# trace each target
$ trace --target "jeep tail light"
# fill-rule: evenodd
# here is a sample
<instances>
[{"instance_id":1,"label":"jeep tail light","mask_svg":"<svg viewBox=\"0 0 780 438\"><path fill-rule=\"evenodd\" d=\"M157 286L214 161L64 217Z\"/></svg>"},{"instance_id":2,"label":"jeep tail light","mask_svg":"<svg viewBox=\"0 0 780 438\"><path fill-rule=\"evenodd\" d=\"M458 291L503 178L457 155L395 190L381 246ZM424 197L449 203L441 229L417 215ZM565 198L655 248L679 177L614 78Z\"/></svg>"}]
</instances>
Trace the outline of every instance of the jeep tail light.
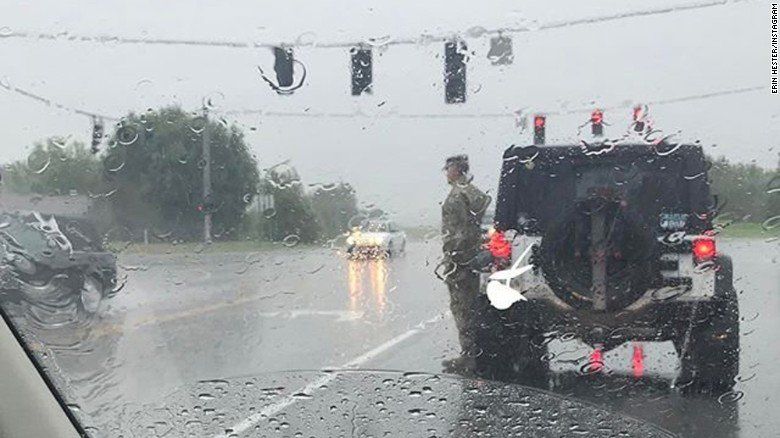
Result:
<instances>
[{"instance_id":1,"label":"jeep tail light","mask_svg":"<svg viewBox=\"0 0 780 438\"><path fill-rule=\"evenodd\" d=\"M693 245L692 249L695 261L699 262L712 260L716 254L716 247L714 239L706 237L704 238L698 238L693 241Z\"/></svg>"},{"instance_id":2,"label":"jeep tail light","mask_svg":"<svg viewBox=\"0 0 780 438\"><path fill-rule=\"evenodd\" d=\"M598 373L604 370L604 360L601 346L597 345L591 353L590 352L589 361L586 365L586 369L588 374Z\"/></svg>"},{"instance_id":3,"label":"jeep tail light","mask_svg":"<svg viewBox=\"0 0 780 438\"><path fill-rule=\"evenodd\" d=\"M511 246L510 242L506 240L504 233L500 231L495 231L490 237L488 244L488 248L494 258L509 259L511 255Z\"/></svg>"},{"instance_id":4,"label":"jeep tail light","mask_svg":"<svg viewBox=\"0 0 780 438\"><path fill-rule=\"evenodd\" d=\"M644 356L643 347L641 343L636 343L633 345L632 366L633 374L635 378L639 378L643 377L644 373Z\"/></svg>"}]
</instances>

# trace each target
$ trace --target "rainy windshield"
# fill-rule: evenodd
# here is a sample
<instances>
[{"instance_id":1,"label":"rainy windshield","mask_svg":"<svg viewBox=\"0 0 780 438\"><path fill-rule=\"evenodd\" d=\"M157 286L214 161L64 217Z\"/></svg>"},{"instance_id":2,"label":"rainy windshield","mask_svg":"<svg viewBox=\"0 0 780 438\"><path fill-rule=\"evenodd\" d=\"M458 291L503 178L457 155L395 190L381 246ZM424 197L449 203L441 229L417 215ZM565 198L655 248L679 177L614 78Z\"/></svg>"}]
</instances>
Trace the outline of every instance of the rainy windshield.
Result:
<instances>
[{"instance_id":1,"label":"rainy windshield","mask_svg":"<svg viewBox=\"0 0 780 438\"><path fill-rule=\"evenodd\" d=\"M613 436L758 437L774 435L780 426L777 334L780 330L780 101L777 82L777 5L747 0L423 2L140 3L131 7L114 0L81 6L48 0L4 5L0 23L0 247L0 312L51 387L53 396L83 436ZM0 393L0 431L13 430L13 416L1 414L11 395Z\"/></svg>"}]
</instances>

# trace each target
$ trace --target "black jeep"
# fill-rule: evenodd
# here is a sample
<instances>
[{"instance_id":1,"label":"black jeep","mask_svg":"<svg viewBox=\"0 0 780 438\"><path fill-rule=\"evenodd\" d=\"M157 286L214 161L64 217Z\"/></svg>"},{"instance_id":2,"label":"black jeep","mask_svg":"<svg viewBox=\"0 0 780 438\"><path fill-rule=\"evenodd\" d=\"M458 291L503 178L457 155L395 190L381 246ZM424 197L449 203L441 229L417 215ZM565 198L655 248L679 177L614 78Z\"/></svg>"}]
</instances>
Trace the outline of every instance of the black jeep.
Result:
<instances>
[{"instance_id":1,"label":"black jeep","mask_svg":"<svg viewBox=\"0 0 780 438\"><path fill-rule=\"evenodd\" d=\"M476 332L482 353L477 359L478 372L485 374L511 372L535 382L545 382L549 371L547 344L555 336L575 337L604 352L628 341L672 341L682 363L678 387L717 391L732 389L739 367L739 318L737 296L733 286L731 258L716 251L712 221L718 203L711 197L707 175L708 165L700 146L689 145L659 147L641 144L613 146L596 151L583 146L548 146L510 147L504 154L496 208L495 227L512 242L512 258L531 246L529 261L533 269L506 283L526 298L501 311L492 306L484 294L480 300Z\"/></svg>"}]
</instances>

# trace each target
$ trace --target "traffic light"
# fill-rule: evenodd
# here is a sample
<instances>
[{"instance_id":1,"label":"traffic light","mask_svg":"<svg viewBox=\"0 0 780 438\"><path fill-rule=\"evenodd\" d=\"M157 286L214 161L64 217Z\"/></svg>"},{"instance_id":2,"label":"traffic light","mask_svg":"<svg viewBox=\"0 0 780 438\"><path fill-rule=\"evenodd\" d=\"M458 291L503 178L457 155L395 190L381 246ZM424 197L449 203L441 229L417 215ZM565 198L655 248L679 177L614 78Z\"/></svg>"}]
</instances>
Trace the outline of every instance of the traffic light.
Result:
<instances>
[{"instance_id":1,"label":"traffic light","mask_svg":"<svg viewBox=\"0 0 780 438\"><path fill-rule=\"evenodd\" d=\"M273 50L275 58L274 69L276 74L278 86L283 88L293 86L293 53L292 48L286 47L274 47Z\"/></svg>"},{"instance_id":2,"label":"traffic light","mask_svg":"<svg viewBox=\"0 0 780 438\"><path fill-rule=\"evenodd\" d=\"M542 115L535 115L534 118L534 145L544 145L545 141L545 133L546 117Z\"/></svg>"},{"instance_id":3,"label":"traffic light","mask_svg":"<svg viewBox=\"0 0 780 438\"><path fill-rule=\"evenodd\" d=\"M93 117L93 129L91 143L91 151L94 155L99 152L99 147L102 141L104 133L104 127L103 122L95 117Z\"/></svg>"},{"instance_id":4,"label":"traffic light","mask_svg":"<svg viewBox=\"0 0 780 438\"><path fill-rule=\"evenodd\" d=\"M351 84L352 88L351 95L358 96L364 93L368 94L372 94L372 52L370 48L361 48L355 47L350 50L351 56Z\"/></svg>"},{"instance_id":5,"label":"traffic light","mask_svg":"<svg viewBox=\"0 0 780 438\"><path fill-rule=\"evenodd\" d=\"M198 213L211 214L217 211L219 207L215 201L210 199L205 199L194 207Z\"/></svg>"},{"instance_id":6,"label":"traffic light","mask_svg":"<svg viewBox=\"0 0 780 438\"><path fill-rule=\"evenodd\" d=\"M595 137L599 137L603 136L603 111L597 109L592 112L591 117L591 121L592 135Z\"/></svg>"},{"instance_id":7,"label":"traffic light","mask_svg":"<svg viewBox=\"0 0 780 438\"><path fill-rule=\"evenodd\" d=\"M465 43L460 41L445 42L445 101L449 104L466 102L466 73L465 54L467 47Z\"/></svg>"},{"instance_id":8,"label":"traffic light","mask_svg":"<svg viewBox=\"0 0 780 438\"><path fill-rule=\"evenodd\" d=\"M499 36L492 38L490 42L490 48L487 56L493 65L508 65L513 63L512 41L511 38L499 35Z\"/></svg>"}]
</instances>

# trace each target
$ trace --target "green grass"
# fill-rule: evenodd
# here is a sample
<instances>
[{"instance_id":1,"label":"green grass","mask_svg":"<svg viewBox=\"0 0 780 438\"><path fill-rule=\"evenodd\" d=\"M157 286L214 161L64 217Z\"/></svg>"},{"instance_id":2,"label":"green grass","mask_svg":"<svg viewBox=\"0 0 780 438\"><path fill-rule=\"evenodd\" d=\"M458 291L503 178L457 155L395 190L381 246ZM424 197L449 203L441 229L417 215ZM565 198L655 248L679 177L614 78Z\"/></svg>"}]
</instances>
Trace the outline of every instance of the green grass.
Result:
<instances>
[{"instance_id":1,"label":"green grass","mask_svg":"<svg viewBox=\"0 0 780 438\"><path fill-rule=\"evenodd\" d=\"M739 222L741 223L733 223L725 227L720 235L725 238L741 238L764 239L780 237L780 226L769 230L763 229L761 224L759 223Z\"/></svg>"},{"instance_id":2,"label":"green grass","mask_svg":"<svg viewBox=\"0 0 780 438\"><path fill-rule=\"evenodd\" d=\"M403 230L406 234L407 238L414 241L424 240L428 240L436 237L440 235L440 228L433 226L418 226L414 227L402 227Z\"/></svg>"},{"instance_id":3,"label":"green grass","mask_svg":"<svg viewBox=\"0 0 780 438\"><path fill-rule=\"evenodd\" d=\"M130 244L119 242L113 242L110 246L112 250L117 250L124 254L158 255L159 254L204 254L215 253L244 252L265 251L273 249L291 249L278 242L256 241L221 241L207 244L192 242L174 244L172 243L151 243L147 245L140 243L134 243ZM292 248L297 248L305 245L299 244Z\"/></svg>"}]
</instances>

